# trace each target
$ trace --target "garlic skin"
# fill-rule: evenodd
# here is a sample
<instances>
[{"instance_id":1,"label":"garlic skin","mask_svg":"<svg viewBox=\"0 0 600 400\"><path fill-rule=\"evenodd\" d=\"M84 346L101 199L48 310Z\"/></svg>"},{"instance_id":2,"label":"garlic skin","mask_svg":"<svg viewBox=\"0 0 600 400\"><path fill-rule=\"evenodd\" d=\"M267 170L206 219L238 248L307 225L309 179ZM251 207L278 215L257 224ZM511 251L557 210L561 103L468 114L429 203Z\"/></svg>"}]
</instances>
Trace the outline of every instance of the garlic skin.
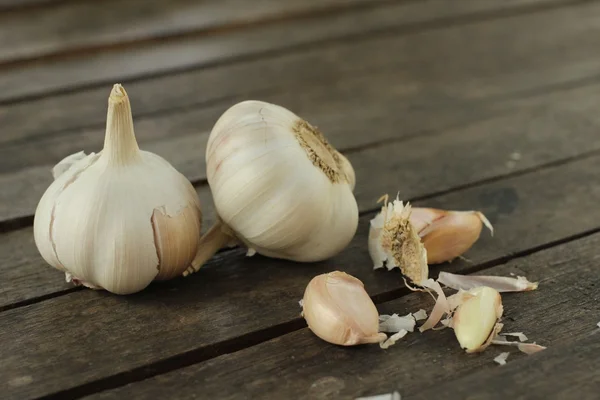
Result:
<instances>
[{"instance_id":1,"label":"garlic skin","mask_svg":"<svg viewBox=\"0 0 600 400\"><path fill-rule=\"evenodd\" d=\"M383 333L379 333L379 317L378 312L373 302L365 290L361 281L352 276L340 271L335 271L330 273L319 275L313 278L306 287L302 302L303 310L302 314L306 321L310 330L322 339L330 343L345 346L349 346L368 343L378 343L383 341L388 337Z\"/></svg>"},{"instance_id":2,"label":"garlic skin","mask_svg":"<svg viewBox=\"0 0 600 400\"><path fill-rule=\"evenodd\" d=\"M479 239L483 224L487 227L493 235L493 227L481 212L473 211L448 211L430 208L413 208L410 218L411 222L421 238L427 252L429 264L437 264L453 260L466 252Z\"/></svg>"},{"instance_id":3,"label":"garlic skin","mask_svg":"<svg viewBox=\"0 0 600 400\"><path fill-rule=\"evenodd\" d=\"M385 203L381 211L370 222L370 228L368 242L368 250L374 265L374 269L383 268L384 262L388 270L399 267L403 275L411 279L415 284L420 285L428 279L427 251L416 231L410 222L410 217L412 210L410 204L405 204L397 199L390 203L386 202L388 197L384 195Z\"/></svg>"},{"instance_id":4,"label":"garlic skin","mask_svg":"<svg viewBox=\"0 0 600 400\"><path fill-rule=\"evenodd\" d=\"M317 129L290 111L280 106L259 101L244 101L229 108L214 125L206 148L207 178L222 228L212 232L214 237L203 241L190 273L196 270L228 240L215 236L228 233L249 248L248 254L258 253L265 256L302 262L314 262L330 258L345 248L356 233L358 222L358 207L352 191L355 184L355 174L349 161L333 148Z\"/></svg>"},{"instance_id":5,"label":"garlic skin","mask_svg":"<svg viewBox=\"0 0 600 400\"><path fill-rule=\"evenodd\" d=\"M55 179L43 195L36 209L34 221L34 237L39 252L48 264L66 273L68 279L91 288L101 288L117 294L130 294L144 289L151 281L169 279L179 275L188 267L196 253L199 242L202 216L198 197L191 183L165 160L159 156L139 149L135 137L129 99L123 87L117 84L113 88L109 98L104 149L98 154L77 153L62 160L53 171Z\"/></svg>"},{"instance_id":6,"label":"garlic skin","mask_svg":"<svg viewBox=\"0 0 600 400\"><path fill-rule=\"evenodd\" d=\"M469 353L482 351L488 346L499 331L502 325L497 322L502 317L503 311L501 296L499 292L494 289L487 287L478 287L467 291L468 295L463 297L464 301L456 308L452 318L452 327L461 346L464 349Z\"/></svg>"}]
</instances>

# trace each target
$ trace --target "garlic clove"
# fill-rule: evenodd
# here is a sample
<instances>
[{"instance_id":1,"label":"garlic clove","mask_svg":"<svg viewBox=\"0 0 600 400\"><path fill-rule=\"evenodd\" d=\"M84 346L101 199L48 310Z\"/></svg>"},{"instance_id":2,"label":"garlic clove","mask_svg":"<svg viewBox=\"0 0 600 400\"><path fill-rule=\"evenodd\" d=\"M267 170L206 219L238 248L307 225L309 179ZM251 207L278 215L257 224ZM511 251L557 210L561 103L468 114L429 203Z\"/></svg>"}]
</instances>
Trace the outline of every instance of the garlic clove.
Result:
<instances>
[{"instance_id":1,"label":"garlic clove","mask_svg":"<svg viewBox=\"0 0 600 400\"><path fill-rule=\"evenodd\" d=\"M62 160L54 171L56 178L44 194L37 207L34 222L34 235L36 244L43 258L52 266L66 273L67 279L92 288L102 288L117 294L129 294L144 289L153 279L167 279L181 274L189 265L195 255L200 238L201 211L198 197L191 183L165 160L158 155L140 150L136 142L129 100L123 87L117 84L113 86L108 103L107 124L104 147L100 153L87 155L78 153Z\"/></svg>"},{"instance_id":2,"label":"garlic clove","mask_svg":"<svg viewBox=\"0 0 600 400\"><path fill-rule=\"evenodd\" d=\"M388 270L398 267L402 272L402 274L418 285L427 280L428 276L427 251L416 231L410 222L411 208L410 203L405 205L397 199L390 203L386 200L381 211L370 222L370 228L368 246L369 253L376 269L381 268L385 262Z\"/></svg>"},{"instance_id":3,"label":"garlic clove","mask_svg":"<svg viewBox=\"0 0 600 400\"><path fill-rule=\"evenodd\" d=\"M472 296L459 305L454 314L452 320L452 325L457 339L463 349L470 353L482 351L488 346L502 327L498 322L503 313L503 308L500 293L494 289L487 287L479 287L468 291Z\"/></svg>"},{"instance_id":4,"label":"garlic clove","mask_svg":"<svg viewBox=\"0 0 600 400\"><path fill-rule=\"evenodd\" d=\"M379 317L378 312L373 302L365 290L361 281L354 277L343 272L337 271L316 276L307 285L302 302L303 310L302 314L306 321L310 330L323 340L338 345L349 346L367 343L379 343L387 338L386 334L378 332L379 324Z\"/></svg>"},{"instance_id":5,"label":"garlic clove","mask_svg":"<svg viewBox=\"0 0 600 400\"><path fill-rule=\"evenodd\" d=\"M428 208L412 208L410 220L421 238L427 251L429 264L437 264L452 260L464 254L478 239L484 224L493 233L492 226L482 213L474 211L450 211Z\"/></svg>"}]
</instances>

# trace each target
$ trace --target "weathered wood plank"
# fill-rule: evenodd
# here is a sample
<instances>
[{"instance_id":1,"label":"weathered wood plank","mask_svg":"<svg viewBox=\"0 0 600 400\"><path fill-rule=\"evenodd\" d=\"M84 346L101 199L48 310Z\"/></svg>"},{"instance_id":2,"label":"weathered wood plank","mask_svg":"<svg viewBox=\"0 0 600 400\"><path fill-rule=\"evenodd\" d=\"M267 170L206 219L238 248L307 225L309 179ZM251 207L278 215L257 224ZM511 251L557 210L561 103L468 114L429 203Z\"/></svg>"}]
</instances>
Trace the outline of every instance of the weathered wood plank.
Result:
<instances>
[{"instance_id":1,"label":"weathered wood plank","mask_svg":"<svg viewBox=\"0 0 600 400\"><path fill-rule=\"evenodd\" d=\"M0 0L0 12L19 10L32 7L50 5L64 2L69 0Z\"/></svg>"},{"instance_id":2,"label":"weathered wood plank","mask_svg":"<svg viewBox=\"0 0 600 400\"><path fill-rule=\"evenodd\" d=\"M327 83L325 92L333 89L331 83L336 82L338 90L351 83L357 75L373 75L374 71L386 71L394 76L398 104L406 91L435 90L438 101L469 98L481 98L491 94L502 94L597 73L593 50L595 43L591 39L599 27L594 11L576 9L564 13L556 11L458 26L441 27L433 32L414 33L408 36L388 35L324 44L214 68L198 69L167 76L127 83L136 117L153 117L159 112L185 107L190 109L219 101L221 105L274 92L302 93L308 87ZM0 142L6 143L36 140L45 135L68 137L69 132L81 135L76 128L102 128L106 117L105 104L112 81L96 89L39 99L31 102L0 106L0 120L4 128ZM438 61L441 53L451 55L443 65ZM412 111L423 101L406 99L406 104L416 103ZM553 33L544 32L543 26L554 25ZM83 137L73 137L69 140L87 143ZM517 37L520 43L518 49L510 45ZM482 4L477 1L457 4ZM492 57L496 63L485 62ZM567 45L576 41L578 46Z\"/></svg>"},{"instance_id":3,"label":"weathered wood plank","mask_svg":"<svg viewBox=\"0 0 600 400\"><path fill-rule=\"evenodd\" d=\"M49 8L28 9L23 12L0 15L0 63L26 59L37 59L66 52L89 51L94 48L107 48L111 46L140 41L163 39L188 33L197 33L225 29L238 29L247 24L264 23L274 20L284 19L356 5L365 4L367 0L324 0L292 1L260 0L249 3L242 0L208 1L178 0L166 2L159 0L106 0L99 1L68 2Z\"/></svg>"},{"instance_id":4,"label":"weathered wood plank","mask_svg":"<svg viewBox=\"0 0 600 400\"><path fill-rule=\"evenodd\" d=\"M533 12L539 9L577 5L583 1L539 0L539 6L529 1L508 3L497 0L486 0L450 3L444 0L391 3L365 9L343 11L332 16L326 15L252 27L243 31L226 31L213 35L186 36L176 41L161 41L88 54L57 59L50 63L29 63L5 70L0 76L0 101L5 103L11 100L38 97L49 92L63 92L96 85L129 80L220 63L255 55L264 55L283 50L352 37L352 41L367 33L398 29L413 31L465 22L465 16L471 16L474 21L484 16L492 18L498 10L506 10L510 13ZM582 48L593 32L589 31L583 38L578 48ZM565 17L574 11L564 8ZM413 49L415 55L424 48ZM460 40L470 37L466 34ZM535 25L535 18L530 22ZM357 58L355 53L351 60ZM551 30L547 35L552 36Z\"/></svg>"},{"instance_id":5,"label":"weathered wood plank","mask_svg":"<svg viewBox=\"0 0 600 400\"><path fill-rule=\"evenodd\" d=\"M559 399L579 399L592 400L597 399L600 392L600 339L598 335L600 330L588 327L588 332L584 339L556 347L552 347L539 354L533 359L518 360L512 361L509 357L510 366L492 372L486 371L475 372L461 379L441 385L435 388L411 394L402 398L413 399L428 399L435 394L444 393L444 397L448 399L475 398L483 400L488 399L526 399L530 400Z\"/></svg>"},{"instance_id":6,"label":"weathered wood plank","mask_svg":"<svg viewBox=\"0 0 600 400\"><path fill-rule=\"evenodd\" d=\"M574 377L570 372L562 373L552 369L564 370L559 361L582 359L581 352L589 352L589 358L600 358L600 346L582 347L580 351L570 355L568 351L554 352L553 363L544 352L529 357L507 347L493 346L481 354L469 355L460 349L452 330L409 333L402 341L385 351L374 344L351 349L331 345L318 338L307 329L298 331L247 349L141 382L86 398L91 399L142 399L151 396L185 399L199 393L208 398L231 399L265 399L270 398L319 399L324 398L347 399L399 391L404 399L429 399L441 396L445 399L486 398L538 398L536 388L563 375ZM513 273L541 281L538 291L503 295L505 332L524 331L530 340L548 347L551 355L556 346L579 347L577 340L594 332L600 306L594 295L600 282L597 266L596 248L600 245L600 234L546 250L481 273L503 276ZM422 308L431 309L431 299L425 293L414 293L401 299L379 305L379 312L405 314ZM574 398L575 393L589 396L591 391L575 389L576 383L594 373L598 384L597 371L592 370L566 382L572 391L568 397L549 396L552 398ZM502 351L511 351L507 365L501 368L491 360ZM507 377L538 369L538 373L513 380L501 380ZM515 385L519 382L533 383L536 376L540 380L531 386ZM491 375L495 384L486 388L485 382ZM466 379L454 381L467 374Z\"/></svg>"},{"instance_id":7,"label":"weathered wood plank","mask_svg":"<svg viewBox=\"0 0 600 400\"><path fill-rule=\"evenodd\" d=\"M433 134L423 134L402 142L392 142L348 154L355 168L358 182L355 193L361 211L374 209L377 197L386 192L392 195L399 190L403 199L421 197L508 174L587 154L587 152L600 149L600 137L597 133L600 122L595 103L600 85L597 85L512 102L513 111L502 110L500 115ZM16 273L32 277L39 275L39 279L17 280L0 295L0 307L42 296L67 288L60 273L45 268L31 240L31 228L0 236L0 253L10 258L0 262L0 281L10 281ZM32 211L51 178L49 172L43 171L46 182L31 179L21 174L11 176L11 180L2 186L5 193L18 201L7 201L3 212ZM334 139L348 133L353 137L362 137L372 120L368 118L363 122L345 116L351 116L361 111L349 109L329 124L334 128ZM198 188L204 215L204 230L214 221L215 216L210 191L206 185ZM183 143L174 139L171 154L163 144L149 150L155 150L177 164L177 155L188 149L205 147L194 143ZM17 273L11 245L20 240L25 243L14 256L23 261ZM377 123L380 132L392 134L397 129L394 123L388 125ZM184 173L194 174L193 166L183 166ZM449 112L437 114L436 121L441 122L443 115L455 115ZM520 161L511 160L512 153L519 153ZM382 105L382 113L390 109ZM330 110L324 106L325 117ZM39 281L53 284L37 285ZM428 121L424 116L417 120ZM492 114L499 110L487 110ZM402 125L401 117L396 123Z\"/></svg>"},{"instance_id":8,"label":"weathered wood plank","mask_svg":"<svg viewBox=\"0 0 600 400\"><path fill-rule=\"evenodd\" d=\"M485 177L505 173L511 170L506 164L511 153L517 151L524 153L518 168L526 168L600 148L600 139L596 133L600 122L595 100L600 93L600 84L521 99L510 99L503 101L474 101L446 98L435 90L407 94L407 102L396 104L396 99L404 89L402 84L396 84L387 76L365 77L348 83L345 90L335 90L325 93L321 90L308 88L303 95L282 94L264 97L265 100L287 105L301 115L319 126L338 149L357 148L382 141L412 136L423 136L414 143L394 144L399 156L414 146L406 158L383 159L377 155L382 146L370 150L363 155L350 155L356 169L368 171L369 163L388 163L383 171L403 165L397 176L426 164L431 151L440 152L434 160L444 160L445 166L454 163L470 162L477 166L477 160L486 160L489 152L494 159L495 171ZM216 106L198 111L185 112L176 118L172 115L162 118L143 119L136 123L136 131L143 148L163 156L194 182L205 178L204 151L209 132L208 121L215 121L226 107ZM0 174L0 222L32 215L41 196L51 182L50 165L26 168L15 173ZM66 144L76 143L70 150L77 151L82 140L94 141L97 147L84 149L95 151L102 147L103 133L95 130L85 132L67 142L60 138L56 144L51 139L29 146L25 154L13 149L0 150L0 165L16 160L26 159L33 164L51 153L56 161L69 152L60 153ZM477 158L452 156L444 153L448 147L463 153L471 147L475 148ZM370 199L377 194L358 185L356 194L360 197L365 190ZM478 145L482 134L491 136L486 140L494 146ZM370 177L359 172L359 181L371 182ZM361 88L362 96L354 98L348 95ZM159 136L165 131L169 138L145 141ZM437 138L430 137L436 131L449 132ZM462 172L472 166L460 164ZM435 118L431 118L432 107L436 107ZM510 135L511 141L506 140L504 135ZM180 137L179 132L190 132ZM421 154L418 159L410 154ZM448 135L460 135L457 139ZM503 152L494 151L501 148Z\"/></svg>"},{"instance_id":9,"label":"weathered wood plank","mask_svg":"<svg viewBox=\"0 0 600 400\"><path fill-rule=\"evenodd\" d=\"M81 291L0 314L0 356L3 360L2 378L4 382L26 376L31 378L30 384L13 388L10 396L22 399L72 388L105 378L137 368L145 374L150 373L142 366L186 352L196 360L205 359L219 353L219 343L261 330L291 321L298 317L298 301L308 280L316 274L341 268L363 280L371 295L393 292L402 286L401 280L392 280L387 273L373 273L365 245L369 216L362 217L357 237L344 252L328 261L314 264L294 264L258 257L245 259L241 253L218 260L191 277L153 285L143 292L130 296L114 296L89 290ZM481 209L496 226L496 237L485 235L467 256L476 263L488 262L598 227L600 212L595 206L600 199L600 185L595 177L600 164L600 156L428 200L427 205L451 209ZM463 271L472 265L458 261L443 268L452 271Z\"/></svg>"}]
</instances>

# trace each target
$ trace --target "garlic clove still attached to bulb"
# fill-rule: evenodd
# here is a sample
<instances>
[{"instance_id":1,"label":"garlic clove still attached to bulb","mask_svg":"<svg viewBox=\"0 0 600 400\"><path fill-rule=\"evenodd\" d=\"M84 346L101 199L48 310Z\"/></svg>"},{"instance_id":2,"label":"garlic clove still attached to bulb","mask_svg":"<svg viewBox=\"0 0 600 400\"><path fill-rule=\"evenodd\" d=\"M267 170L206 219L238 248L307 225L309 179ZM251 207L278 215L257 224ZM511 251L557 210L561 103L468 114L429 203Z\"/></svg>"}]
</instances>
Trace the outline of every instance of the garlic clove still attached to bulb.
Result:
<instances>
[{"instance_id":1,"label":"garlic clove still attached to bulb","mask_svg":"<svg viewBox=\"0 0 600 400\"><path fill-rule=\"evenodd\" d=\"M343 250L354 236L358 225L358 207L352 191L355 184L355 175L351 163L330 145L320 131L290 111L280 106L259 101L244 101L231 107L221 116L212 129L206 150L207 176L219 220L202 239L198 254L187 274L196 270L220 248L235 239L247 246L251 255L256 252L265 256L302 262L312 262L327 259Z\"/></svg>"},{"instance_id":2,"label":"garlic clove still attached to bulb","mask_svg":"<svg viewBox=\"0 0 600 400\"><path fill-rule=\"evenodd\" d=\"M322 339L330 343L347 346L369 343L380 343L386 339L388 335L379 332L379 314L373 302L365 290L360 280L343 272L337 271L320 275L313 278L306 287L302 302L303 310L302 314L306 321L310 330Z\"/></svg>"},{"instance_id":3,"label":"garlic clove still attached to bulb","mask_svg":"<svg viewBox=\"0 0 600 400\"><path fill-rule=\"evenodd\" d=\"M460 303L454 312L452 319L451 325L454 330L456 337L463 349L470 353L483 351L487 347L502 328L502 324L498 322L503 313L503 307L500 293L494 289L487 287L477 287L464 293L460 293Z\"/></svg>"},{"instance_id":4,"label":"garlic clove still attached to bulb","mask_svg":"<svg viewBox=\"0 0 600 400\"><path fill-rule=\"evenodd\" d=\"M473 211L448 211L430 208L414 208L411 212L410 221L419 235L427 251L428 264L436 264L450 261L464 254L479 238L483 225L485 225L493 235L493 227L487 219L481 212Z\"/></svg>"},{"instance_id":5,"label":"garlic clove still attached to bulb","mask_svg":"<svg viewBox=\"0 0 600 400\"><path fill-rule=\"evenodd\" d=\"M385 264L388 270L395 268L400 268L402 274L416 284L421 286L428 278L427 252L416 230L410 222L411 210L410 204L404 205L402 201L397 199L390 203L387 202L387 196L383 196L384 204L381 211L370 222L370 228L368 242L368 249L375 269L382 268Z\"/></svg>"},{"instance_id":6,"label":"garlic clove still attached to bulb","mask_svg":"<svg viewBox=\"0 0 600 400\"><path fill-rule=\"evenodd\" d=\"M159 156L139 149L135 137L129 99L123 87L117 84L113 87L108 102L107 122L104 149L99 153L86 155L82 152L66 157L52 170L55 180L44 193L37 207L34 220L34 236L37 247L43 258L51 265L67 274L67 278L92 288L102 288L117 294L128 294L142 290L153 280L164 280L179 276L189 265L196 253L200 238L201 216L199 199L191 183L165 160Z\"/></svg>"}]
</instances>

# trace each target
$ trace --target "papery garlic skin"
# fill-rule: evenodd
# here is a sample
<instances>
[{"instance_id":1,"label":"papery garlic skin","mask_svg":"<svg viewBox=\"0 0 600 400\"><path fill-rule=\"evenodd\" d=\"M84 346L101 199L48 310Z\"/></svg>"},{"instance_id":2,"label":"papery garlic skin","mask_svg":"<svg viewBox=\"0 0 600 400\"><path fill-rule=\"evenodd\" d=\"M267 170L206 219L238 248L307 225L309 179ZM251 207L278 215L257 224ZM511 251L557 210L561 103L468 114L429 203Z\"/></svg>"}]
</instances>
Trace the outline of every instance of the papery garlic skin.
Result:
<instances>
[{"instance_id":1,"label":"papery garlic skin","mask_svg":"<svg viewBox=\"0 0 600 400\"><path fill-rule=\"evenodd\" d=\"M156 154L139 150L134 134L129 101L123 87L115 85L110 97L104 149L98 154L83 155L78 153L61 161L62 166L54 170L56 178L41 198L35 213L34 234L36 244L43 258L52 266L66 272L68 277L89 287L102 288L117 294L129 294L144 289L152 280L172 278L181 274L189 265L196 253L200 237L201 213L198 197L190 182L165 160Z\"/></svg>"},{"instance_id":2,"label":"papery garlic skin","mask_svg":"<svg viewBox=\"0 0 600 400\"><path fill-rule=\"evenodd\" d=\"M452 318L452 324L456 337L462 348L469 352L476 352L481 351L487 347L499 329L498 321L501 317L503 313L503 307L500 293L494 289L487 287L478 287L467 291L468 295L463 297L462 303L457 307Z\"/></svg>"},{"instance_id":3,"label":"papery garlic skin","mask_svg":"<svg viewBox=\"0 0 600 400\"><path fill-rule=\"evenodd\" d=\"M383 333L379 333L379 317L378 312L373 302L365 290L361 281L354 277L343 272L337 271L316 276L307 285L302 302L303 310L302 314L306 321L310 330L323 340L338 345L349 346L367 343L379 343L388 337Z\"/></svg>"},{"instance_id":4,"label":"papery garlic skin","mask_svg":"<svg viewBox=\"0 0 600 400\"><path fill-rule=\"evenodd\" d=\"M266 256L303 262L319 261L332 257L346 247L355 234L358 223L358 207L352 191L355 177L351 164L332 147L318 130L286 108L259 101L244 101L229 108L217 121L211 133L206 149L207 177L219 217L250 250Z\"/></svg>"},{"instance_id":5,"label":"papery garlic skin","mask_svg":"<svg viewBox=\"0 0 600 400\"><path fill-rule=\"evenodd\" d=\"M374 265L374 269L382 268L385 264L388 270L398 267L406 277L410 278L415 284L420 284L428 279L427 251L423 245L419 236L410 222L411 208L410 204L405 204L397 199L392 202L384 204L381 211L370 222L370 228L368 242L368 250Z\"/></svg>"}]
</instances>

